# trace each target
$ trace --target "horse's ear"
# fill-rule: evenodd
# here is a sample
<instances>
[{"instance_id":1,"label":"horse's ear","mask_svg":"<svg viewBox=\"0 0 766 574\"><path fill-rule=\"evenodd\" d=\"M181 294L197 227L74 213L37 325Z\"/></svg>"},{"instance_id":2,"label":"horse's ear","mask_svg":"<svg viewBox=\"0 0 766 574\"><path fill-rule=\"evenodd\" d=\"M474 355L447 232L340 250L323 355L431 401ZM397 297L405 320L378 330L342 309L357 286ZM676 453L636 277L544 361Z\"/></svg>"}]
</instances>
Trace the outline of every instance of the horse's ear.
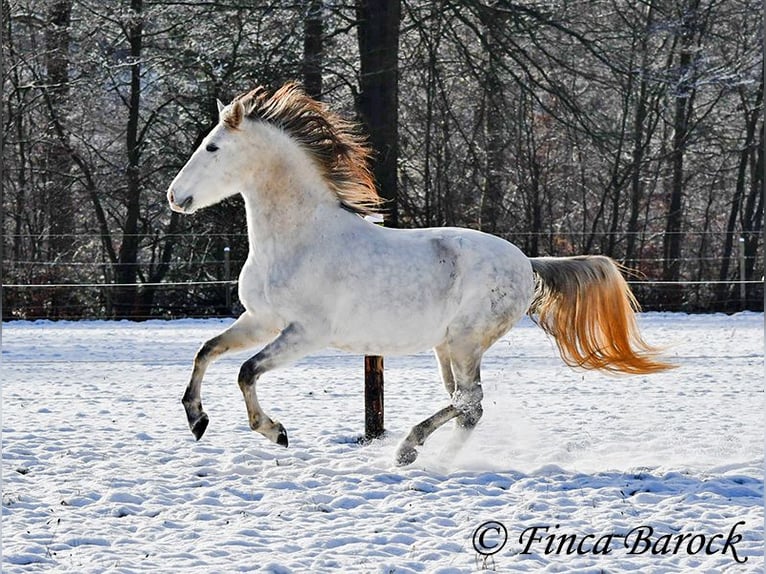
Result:
<instances>
[{"instance_id":1,"label":"horse's ear","mask_svg":"<svg viewBox=\"0 0 766 574\"><path fill-rule=\"evenodd\" d=\"M236 98L228 108L226 114L221 116L221 120L231 129L237 129L243 120L245 111L243 104Z\"/></svg>"},{"instance_id":2,"label":"horse's ear","mask_svg":"<svg viewBox=\"0 0 766 574\"><path fill-rule=\"evenodd\" d=\"M220 99L217 99L216 102L219 115L220 115L223 110L226 107Z\"/></svg>"}]
</instances>

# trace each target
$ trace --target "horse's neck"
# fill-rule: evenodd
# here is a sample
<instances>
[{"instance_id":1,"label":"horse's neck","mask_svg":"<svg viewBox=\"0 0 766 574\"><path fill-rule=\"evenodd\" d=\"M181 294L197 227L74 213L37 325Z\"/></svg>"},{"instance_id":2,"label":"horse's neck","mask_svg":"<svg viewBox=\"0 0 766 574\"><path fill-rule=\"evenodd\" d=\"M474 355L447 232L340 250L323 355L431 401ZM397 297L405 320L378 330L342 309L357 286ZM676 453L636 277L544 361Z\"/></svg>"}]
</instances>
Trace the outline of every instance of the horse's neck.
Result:
<instances>
[{"instance_id":1,"label":"horse's neck","mask_svg":"<svg viewBox=\"0 0 766 574\"><path fill-rule=\"evenodd\" d=\"M327 190L328 197L321 195L325 190L302 191L298 192L286 189L267 193L243 193L247 215L248 234L250 251L271 255L279 253L285 254L309 242L313 242L326 235L323 230L337 224L338 217L343 218L343 214L355 217L344 211Z\"/></svg>"}]
</instances>

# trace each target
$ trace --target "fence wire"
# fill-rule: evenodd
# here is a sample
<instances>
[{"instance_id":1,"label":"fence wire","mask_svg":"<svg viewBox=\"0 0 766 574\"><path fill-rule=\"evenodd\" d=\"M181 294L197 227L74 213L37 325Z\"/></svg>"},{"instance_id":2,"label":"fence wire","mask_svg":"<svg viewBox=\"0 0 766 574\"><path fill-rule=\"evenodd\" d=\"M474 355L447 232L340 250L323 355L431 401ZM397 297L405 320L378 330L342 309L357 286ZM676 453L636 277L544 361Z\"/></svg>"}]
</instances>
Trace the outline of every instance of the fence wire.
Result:
<instances>
[{"instance_id":1,"label":"fence wire","mask_svg":"<svg viewBox=\"0 0 766 574\"><path fill-rule=\"evenodd\" d=\"M236 297L237 276L245 261L246 233L213 233L202 236L182 232L166 235L134 234L155 244L170 238L209 239L204 250L191 253L188 259L178 258L168 262L144 261L124 263L105 260L96 243L102 236L98 233L78 233L56 234L56 238L71 238L80 245L90 242L85 248L66 259L47 260L33 255L3 262L3 320L50 318L104 318L127 317L134 319L236 315L242 309ZM734 248L728 258L702 251L696 256L690 251L672 261L681 267L680 279L675 281L662 280L662 268L666 259L661 256L659 243L663 234L634 232L647 245L654 245L629 261L631 266L641 270L626 279L645 310L720 311L732 312L743 309L763 310L763 264L760 244L755 255L745 255L742 245L742 232L690 231L679 232L689 237L732 237ZM161 265L165 272L164 280L141 282L141 274L136 283L113 282L109 279L126 267L135 267L147 272ZM623 232L546 232L516 232L511 239L517 242L524 237L571 238L618 235L622 237L631 234ZM134 308L128 312L115 309L120 290L134 290L138 295ZM6 244L14 239L38 240L51 239L54 235L5 234ZM727 277L719 277L725 261L728 266ZM92 247L97 258L87 260ZM236 253L227 246L238 245Z\"/></svg>"}]
</instances>

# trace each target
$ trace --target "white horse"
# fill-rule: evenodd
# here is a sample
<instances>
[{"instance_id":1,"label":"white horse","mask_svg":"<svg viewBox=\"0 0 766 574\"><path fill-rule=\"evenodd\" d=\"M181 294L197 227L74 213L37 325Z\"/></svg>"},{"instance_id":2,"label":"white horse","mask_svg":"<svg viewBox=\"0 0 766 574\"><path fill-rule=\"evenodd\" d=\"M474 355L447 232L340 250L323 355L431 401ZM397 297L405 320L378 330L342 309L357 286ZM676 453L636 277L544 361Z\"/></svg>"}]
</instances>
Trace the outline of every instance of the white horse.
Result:
<instances>
[{"instance_id":1,"label":"white horse","mask_svg":"<svg viewBox=\"0 0 766 574\"><path fill-rule=\"evenodd\" d=\"M456 228L405 230L381 228L361 218L381 204L368 167L370 151L354 124L344 120L291 83L273 92L260 86L219 108L220 120L170 185L167 195L172 210L189 214L238 193L245 199L250 253L239 277L239 298L246 310L231 327L204 344L195 356L192 377L182 400L193 435L199 440L210 422L201 405L201 383L208 364L225 353L266 345L242 365L237 381L245 399L250 427L283 447L288 444L285 428L266 414L257 400L256 383L263 374L326 347L362 354L386 355L409 354L433 347L450 404L413 428L396 452L399 465L412 462L426 437L452 418L464 432L473 428L482 416L481 356L527 312L538 314L537 321L555 339L565 362L572 366L635 373L648 373L668 368L641 339L633 317L637 304L616 263L607 257L528 258L517 247L500 238L472 230Z\"/></svg>"}]
</instances>

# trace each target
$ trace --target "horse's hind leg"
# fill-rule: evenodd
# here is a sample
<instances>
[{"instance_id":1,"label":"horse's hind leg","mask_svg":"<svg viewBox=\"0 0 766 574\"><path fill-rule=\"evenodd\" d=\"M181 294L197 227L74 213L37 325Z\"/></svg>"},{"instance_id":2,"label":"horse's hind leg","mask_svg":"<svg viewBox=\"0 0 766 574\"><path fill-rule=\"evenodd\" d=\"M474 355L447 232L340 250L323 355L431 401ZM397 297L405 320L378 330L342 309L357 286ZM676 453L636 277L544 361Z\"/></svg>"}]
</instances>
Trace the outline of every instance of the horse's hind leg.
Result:
<instances>
[{"instance_id":1,"label":"horse's hind leg","mask_svg":"<svg viewBox=\"0 0 766 574\"><path fill-rule=\"evenodd\" d=\"M422 446L427 438L440 427L461 413L453 405L449 405L413 427L410 432L397 449L396 460L397 464L401 466L411 464L418 456L415 446ZM434 349L439 366L440 374L445 388L450 396L454 394L456 382L453 373L447 344L443 344Z\"/></svg>"},{"instance_id":2,"label":"horse's hind leg","mask_svg":"<svg viewBox=\"0 0 766 574\"><path fill-rule=\"evenodd\" d=\"M448 345L445 343L434 348L435 355L437 359L440 373L445 389L450 397L455 392L455 379L450 358Z\"/></svg>"},{"instance_id":3,"label":"horse's hind leg","mask_svg":"<svg viewBox=\"0 0 766 574\"><path fill-rule=\"evenodd\" d=\"M452 403L458 410L457 423L458 427L470 431L476 426L483 413L481 402L483 398L483 391L480 378L480 371L481 353L475 352L468 353L454 353L452 359L452 366L455 379L455 389L452 395Z\"/></svg>"},{"instance_id":4,"label":"horse's hind leg","mask_svg":"<svg viewBox=\"0 0 766 574\"><path fill-rule=\"evenodd\" d=\"M201 384L207 368L214 360L229 352L238 351L253 347L267 339L270 333L256 324L253 317L248 313L244 313L228 329L204 343L195 356L191 379L182 399L191 431L197 440L201 438L209 424L209 418L202 408L201 399Z\"/></svg>"},{"instance_id":5,"label":"horse's hind leg","mask_svg":"<svg viewBox=\"0 0 766 574\"><path fill-rule=\"evenodd\" d=\"M458 413L456 417L456 432L448 452L453 457L458 453L483 415L483 408L481 402L483 398L483 391L480 378L480 365L482 353L478 350L464 353L454 353L452 361L452 365L456 383L454 392L452 396L452 402Z\"/></svg>"},{"instance_id":6,"label":"horse's hind leg","mask_svg":"<svg viewBox=\"0 0 766 574\"><path fill-rule=\"evenodd\" d=\"M427 438L436 430L452 419L458 416L459 412L453 405L449 405L413 427L407 436L397 449L396 458L397 465L402 466L410 464L415 461L418 455L415 446L422 446Z\"/></svg>"}]
</instances>

